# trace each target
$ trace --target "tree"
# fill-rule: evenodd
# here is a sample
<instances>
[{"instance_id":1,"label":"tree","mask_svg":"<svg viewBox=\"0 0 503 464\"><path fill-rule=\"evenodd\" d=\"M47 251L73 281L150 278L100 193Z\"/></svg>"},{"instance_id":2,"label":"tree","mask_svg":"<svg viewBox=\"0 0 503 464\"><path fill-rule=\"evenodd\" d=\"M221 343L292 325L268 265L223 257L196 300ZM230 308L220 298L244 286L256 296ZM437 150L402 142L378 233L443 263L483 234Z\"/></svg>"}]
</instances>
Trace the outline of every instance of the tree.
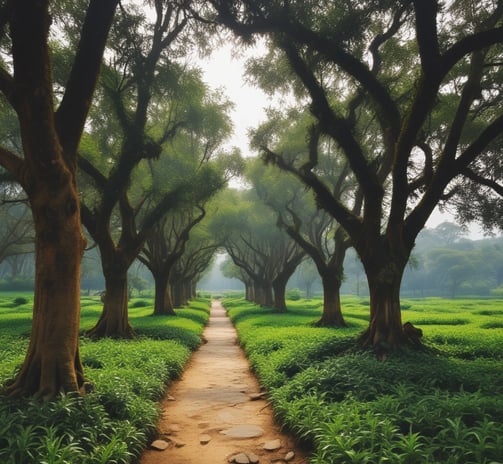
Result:
<instances>
[{"instance_id":1,"label":"tree","mask_svg":"<svg viewBox=\"0 0 503 464\"><path fill-rule=\"evenodd\" d=\"M197 210L188 208L181 211L174 211L170 214L165 215L163 219L157 223L146 241L142 251L138 258L150 271L154 278L155 286L154 315L176 315L171 295L170 277L177 262L184 253L191 229L195 227L205 216L205 211L202 207Z\"/></svg>"},{"instance_id":2,"label":"tree","mask_svg":"<svg viewBox=\"0 0 503 464\"><path fill-rule=\"evenodd\" d=\"M176 208L191 196L196 202L209 196L224 184L222 175L206 163L229 130L225 112L229 106L228 102L223 102L219 94L210 94L201 80L199 71L188 66L177 58L186 52L190 19L185 2L157 2L152 18L133 4L123 9L111 41L111 58L104 70L99 104L92 114L89 132L81 151L79 166L87 183L91 187L84 196L82 214L83 223L100 250L106 289L102 314L96 325L87 332L92 337L107 336L129 338L135 335L128 319L128 298L127 271L140 252L149 234L167 212Z\"/></svg>"},{"instance_id":3,"label":"tree","mask_svg":"<svg viewBox=\"0 0 503 464\"><path fill-rule=\"evenodd\" d=\"M257 162L251 165L248 175L258 195L278 216L278 223L314 262L322 281L324 302L322 316L318 324L330 326L345 326L341 308L340 289L343 278L343 265L346 251L350 244L344 231L327 212L318 208L311 192L306 190L304 185L292 176L280 176L278 168L271 166L266 167ZM254 133L253 141L254 145L260 146L260 140L265 137L277 140L273 150L282 153L282 157L291 165L298 156L302 157L309 149L305 143L305 134L309 124L309 118L292 109L285 115L272 118ZM331 145L327 144L323 149L317 169L318 174L337 197L352 195L358 198L353 189L353 183L348 176L348 170L331 151ZM357 199L353 204L355 209L361 207Z\"/></svg>"},{"instance_id":4,"label":"tree","mask_svg":"<svg viewBox=\"0 0 503 464\"><path fill-rule=\"evenodd\" d=\"M80 286L79 281L81 258L85 244L81 228L78 193L76 183L76 166L77 150L93 95L106 41L118 0L91 0L88 5L78 44L72 59L71 70L60 101L55 98L51 73L51 48L49 44L51 21L50 6L48 0L36 2L20 0L2 2L2 41L5 53L12 61L12 67L3 61L0 70L0 91L17 114L23 151L17 153L5 146L0 147L0 164L13 175L28 195L34 221L36 257L35 290L32 331L26 358L14 381L5 388L9 395L36 395L46 398L55 396L60 392L81 392L84 385L84 375L78 348ZM7 25L10 30L9 36L4 32Z\"/></svg>"},{"instance_id":5,"label":"tree","mask_svg":"<svg viewBox=\"0 0 503 464\"><path fill-rule=\"evenodd\" d=\"M302 88L315 121L309 134L310 155L293 165L286 163L280 154L264 145L263 152L267 160L296 175L315 193L318 204L333 216L347 233L364 266L370 293L370 324L359 340L360 345L373 347L380 355L406 344L419 347L420 330L402 322L400 307L400 287L402 276L416 238L438 203L448 197L453 180L466 175L466 170L483 156L497 156L490 146L500 135L503 122L501 107L501 81L492 80L492 71L501 61L503 30L501 23L503 8L499 3L463 1L443 5L437 0L388 1L349 3L319 2L315 4L298 1L282 2L212 0L212 4L219 14L216 19L247 40L255 34L267 34L276 57L287 62L297 88ZM334 141L344 154L363 197L362 214L353 212L342 199L335 196L317 175L318 149L322 134ZM451 111L444 111L448 99Z\"/></svg>"},{"instance_id":6,"label":"tree","mask_svg":"<svg viewBox=\"0 0 503 464\"><path fill-rule=\"evenodd\" d=\"M286 311L285 292L287 282L304 257L305 253L286 233L275 226L274 215L269 209L263 206L252 189L248 191L227 191L225 201L227 207L219 209L218 216L212 220L210 227L213 235L219 238L233 262L237 266L245 272L246 276L241 278L247 288L247 297L258 304L265 306L273 306L279 311Z\"/></svg>"}]
</instances>

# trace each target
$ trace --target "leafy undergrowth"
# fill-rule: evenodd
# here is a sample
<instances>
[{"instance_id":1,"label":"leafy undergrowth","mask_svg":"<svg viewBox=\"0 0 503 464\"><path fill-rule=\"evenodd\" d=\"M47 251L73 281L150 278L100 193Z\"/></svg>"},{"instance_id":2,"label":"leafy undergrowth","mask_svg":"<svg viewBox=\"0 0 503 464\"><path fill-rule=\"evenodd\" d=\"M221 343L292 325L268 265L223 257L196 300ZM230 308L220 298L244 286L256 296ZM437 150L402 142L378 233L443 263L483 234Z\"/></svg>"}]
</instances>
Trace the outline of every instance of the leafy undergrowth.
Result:
<instances>
[{"instance_id":1,"label":"leafy undergrowth","mask_svg":"<svg viewBox=\"0 0 503 464\"><path fill-rule=\"evenodd\" d=\"M318 300L290 302L288 314L279 314L267 308L260 308L240 299L226 299L224 304L237 327L240 340L262 384L268 391L278 419L312 449L311 464L346 463L502 463L503 455L503 336L501 325L503 318L503 301L452 300L432 299L403 301L403 320L423 328L428 351L419 353L405 351L391 355L385 362L378 361L370 352L357 351L354 338L366 327L368 316L368 303L354 298L343 299L343 311L349 327L342 329L317 328L312 325L320 316L321 305Z\"/></svg>"},{"instance_id":2,"label":"leafy undergrowth","mask_svg":"<svg viewBox=\"0 0 503 464\"><path fill-rule=\"evenodd\" d=\"M179 377L191 353L200 343L202 331L209 317L209 300L193 300L187 308L177 310L178 317L152 317L152 300L146 305L134 306L134 300L130 305L130 321L139 336L133 340L119 340L105 339L97 341L81 338L80 351L86 377L93 386L93 391L84 397L67 395L46 403L35 400L11 400L0 396L0 463L5 464L106 464L119 464L135 462L148 440L153 439L160 412L158 404L164 393L166 385L173 379ZM17 307L18 312L8 307L8 299L0 297L0 345L3 357L0 361L0 384L11 378L23 360L28 342L31 308L29 303ZM98 319L102 306L98 297L82 298L82 328L89 328Z\"/></svg>"}]
</instances>

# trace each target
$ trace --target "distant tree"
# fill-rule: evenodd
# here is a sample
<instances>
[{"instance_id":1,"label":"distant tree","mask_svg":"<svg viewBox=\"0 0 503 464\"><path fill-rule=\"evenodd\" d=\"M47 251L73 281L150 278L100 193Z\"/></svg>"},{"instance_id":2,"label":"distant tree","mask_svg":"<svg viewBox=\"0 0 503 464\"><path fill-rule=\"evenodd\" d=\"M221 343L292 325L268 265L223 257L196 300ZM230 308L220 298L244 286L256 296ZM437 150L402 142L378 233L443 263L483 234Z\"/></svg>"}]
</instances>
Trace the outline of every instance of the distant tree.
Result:
<instances>
[{"instance_id":1,"label":"distant tree","mask_svg":"<svg viewBox=\"0 0 503 464\"><path fill-rule=\"evenodd\" d=\"M0 264L9 257L29 253L34 252L34 240L35 242L33 223L30 210L25 204L19 203L7 203L0 206Z\"/></svg>"},{"instance_id":2,"label":"distant tree","mask_svg":"<svg viewBox=\"0 0 503 464\"><path fill-rule=\"evenodd\" d=\"M204 218L205 212L204 208L194 209L186 209L182 211L174 211L164 216L164 218L156 224L148 238L138 258L151 272L154 278L155 288L154 315L175 315L174 308L171 296L170 277L178 261L184 252L191 230Z\"/></svg>"},{"instance_id":3,"label":"distant tree","mask_svg":"<svg viewBox=\"0 0 503 464\"><path fill-rule=\"evenodd\" d=\"M286 311L285 295L287 282L304 257L305 253L286 233L275 226L275 215L269 208L265 208L256 196L253 190L239 192L235 191L227 191L225 200L226 206L219 209L218 214L212 221L210 226L213 236L219 236L221 242L235 265L245 272L246 276L241 278L247 288L247 297L258 304L266 306L275 306L278 311Z\"/></svg>"},{"instance_id":4,"label":"distant tree","mask_svg":"<svg viewBox=\"0 0 503 464\"><path fill-rule=\"evenodd\" d=\"M277 168L273 166L265 166L258 160L250 165L247 177L251 182L260 199L274 211L277 216L277 223L299 246L312 260L315 264L323 285L323 310L319 325L334 326L346 326L341 309L340 288L343 277L343 265L346 249L350 246L343 229L338 226L330 215L324 211L317 208L312 192L306 190L302 183L291 176L282 176ZM344 183L339 181L331 185L338 185L342 191ZM281 146L282 153L285 157L286 146ZM292 137L284 137L291 143ZM325 180L329 181L328 175Z\"/></svg>"},{"instance_id":5,"label":"distant tree","mask_svg":"<svg viewBox=\"0 0 503 464\"><path fill-rule=\"evenodd\" d=\"M453 182L484 156L498 156L491 146L500 135L503 118L501 102L501 80L492 78L501 61L503 38L503 9L499 3L462 1L444 4L436 0L413 0L409 2L363 1L356 8L348 3L332 2L272 1L268 2L212 0L217 20L247 41L255 34L266 34L272 49L268 62L284 61L287 65L283 80L291 81L293 88L302 90L315 121L309 135L310 156L291 165L268 144L262 148L267 160L296 175L316 194L318 204L333 216L346 231L364 266L370 293L370 320L368 329L359 338L360 345L373 347L379 355L404 345L421 346L418 340L420 332L402 323L400 307L400 287L402 276L417 237L437 204L449 196ZM324 137L332 139L344 154L363 197L362 214L353 212L344 200L334 195L317 174L318 148Z\"/></svg>"},{"instance_id":6,"label":"distant tree","mask_svg":"<svg viewBox=\"0 0 503 464\"><path fill-rule=\"evenodd\" d=\"M455 298L461 285L472 278L475 272L475 267L473 261L473 256L468 256L463 252L455 250L441 249L436 249L431 252L430 257L432 264L433 271L440 279L440 283L446 286L450 297Z\"/></svg>"}]
</instances>

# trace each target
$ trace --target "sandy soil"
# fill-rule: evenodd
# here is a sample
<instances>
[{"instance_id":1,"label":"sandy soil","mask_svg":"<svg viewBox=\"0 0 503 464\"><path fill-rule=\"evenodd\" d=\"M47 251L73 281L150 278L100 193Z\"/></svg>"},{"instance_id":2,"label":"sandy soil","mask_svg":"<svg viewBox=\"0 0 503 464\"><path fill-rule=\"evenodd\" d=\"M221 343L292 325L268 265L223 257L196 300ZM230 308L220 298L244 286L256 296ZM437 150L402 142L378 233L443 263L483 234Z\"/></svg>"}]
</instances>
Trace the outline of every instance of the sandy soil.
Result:
<instances>
[{"instance_id":1,"label":"sandy soil","mask_svg":"<svg viewBox=\"0 0 503 464\"><path fill-rule=\"evenodd\" d=\"M216 464L233 462L233 456L240 452L258 457L260 464L271 463L282 463L289 452L294 451L294 458L287 462L294 464L308 464L307 456L296 447L291 437L283 434L274 422L271 409L264 398L252 401L251 396L260 392L260 387L242 350L237 343L236 332L220 303L216 300L212 305L209 323L203 334L207 342L194 353L181 379L172 385L162 403L163 416L159 425L161 444L168 447L164 450L147 449L142 455L140 464L194 464L203 463ZM263 445L279 439L282 447L274 451L266 451Z\"/></svg>"}]
</instances>

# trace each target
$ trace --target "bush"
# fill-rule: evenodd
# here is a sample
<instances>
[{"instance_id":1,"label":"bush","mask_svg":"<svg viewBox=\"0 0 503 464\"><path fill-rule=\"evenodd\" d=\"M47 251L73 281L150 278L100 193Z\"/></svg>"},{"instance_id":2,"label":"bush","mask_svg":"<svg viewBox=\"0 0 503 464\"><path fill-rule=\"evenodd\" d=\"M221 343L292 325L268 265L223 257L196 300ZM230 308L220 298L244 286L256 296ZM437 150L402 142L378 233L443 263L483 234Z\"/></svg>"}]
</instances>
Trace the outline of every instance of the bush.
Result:
<instances>
[{"instance_id":1,"label":"bush","mask_svg":"<svg viewBox=\"0 0 503 464\"><path fill-rule=\"evenodd\" d=\"M462 301L448 302L439 299L406 302L407 317L416 323L425 325L425 340L430 349L424 352L403 351L389 356L385 362L379 361L370 353L356 350L355 337L364 325L340 329L316 328L308 322L321 314L318 305L301 301L286 317L236 300L224 303L237 327L239 338L263 386L267 389L278 420L313 450L310 460L311 464L380 462L403 463L469 463L500 462L503 455L503 340L498 333L501 302L493 301L480 311L478 301ZM353 299L346 306L343 300L343 311L350 321L368 321L368 309Z\"/></svg>"},{"instance_id":2,"label":"bush","mask_svg":"<svg viewBox=\"0 0 503 464\"><path fill-rule=\"evenodd\" d=\"M106 463L129 464L143 451L148 440L154 438L160 412L158 402L164 394L166 385L172 380L180 376L192 350L201 344L200 336L209 314L209 301L200 300L190 304L189 308L179 311L177 317L153 318L144 314L142 310L130 314L131 321L141 336L133 340L121 340L105 339L94 341L82 337L80 345L81 356L87 378L94 386L93 391L82 398L74 395L63 395L51 402L42 402L35 400L13 400L0 396L0 460L2 464L45 463L99 464ZM23 359L28 340L12 333L17 325L13 324L9 334L0 333L0 344L3 356L0 360L0 380L2 384L13 375ZM98 297L83 299L84 319L95 319L100 313L102 305ZM15 322L21 320L24 328L23 314L0 307L0 329L5 332L5 322ZM157 333L156 340L145 335L150 331Z\"/></svg>"}]
</instances>

